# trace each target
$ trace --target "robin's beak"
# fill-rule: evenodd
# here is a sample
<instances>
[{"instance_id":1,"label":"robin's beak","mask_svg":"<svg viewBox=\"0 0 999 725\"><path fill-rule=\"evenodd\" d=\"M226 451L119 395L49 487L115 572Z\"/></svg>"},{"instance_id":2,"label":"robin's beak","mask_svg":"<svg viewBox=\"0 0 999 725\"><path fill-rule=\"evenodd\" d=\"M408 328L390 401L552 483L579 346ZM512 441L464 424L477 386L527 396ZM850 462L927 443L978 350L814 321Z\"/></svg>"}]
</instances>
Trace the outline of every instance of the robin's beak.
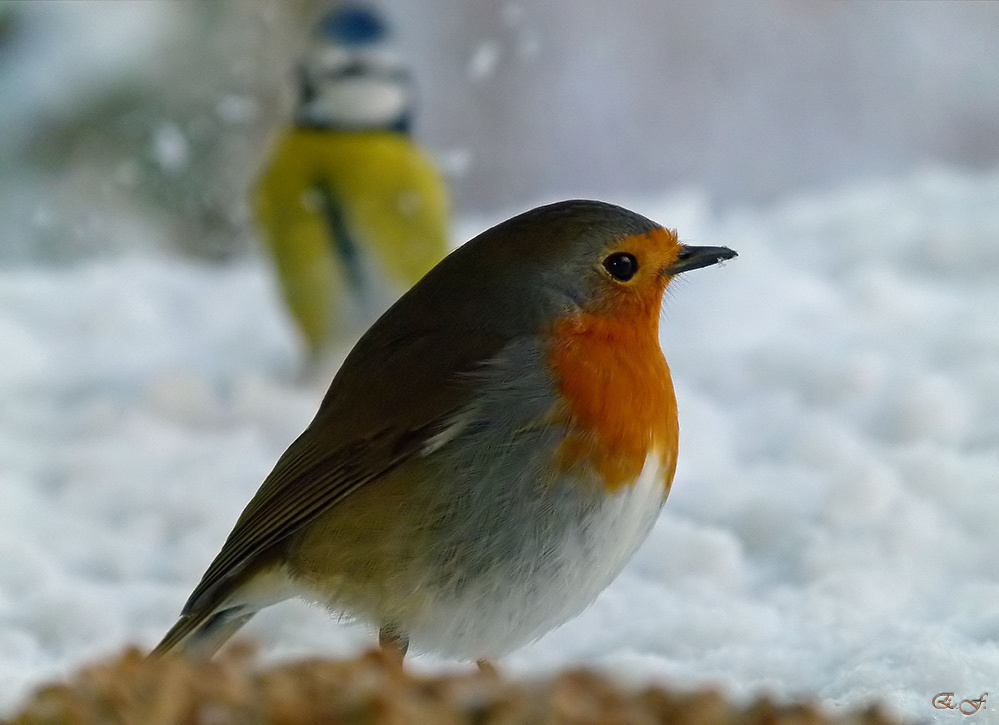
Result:
<instances>
[{"instance_id":1,"label":"robin's beak","mask_svg":"<svg viewBox=\"0 0 999 725\"><path fill-rule=\"evenodd\" d=\"M738 256L736 252L726 247L697 246L681 245L677 260L671 265L663 269L663 273L671 276L712 265Z\"/></svg>"}]
</instances>

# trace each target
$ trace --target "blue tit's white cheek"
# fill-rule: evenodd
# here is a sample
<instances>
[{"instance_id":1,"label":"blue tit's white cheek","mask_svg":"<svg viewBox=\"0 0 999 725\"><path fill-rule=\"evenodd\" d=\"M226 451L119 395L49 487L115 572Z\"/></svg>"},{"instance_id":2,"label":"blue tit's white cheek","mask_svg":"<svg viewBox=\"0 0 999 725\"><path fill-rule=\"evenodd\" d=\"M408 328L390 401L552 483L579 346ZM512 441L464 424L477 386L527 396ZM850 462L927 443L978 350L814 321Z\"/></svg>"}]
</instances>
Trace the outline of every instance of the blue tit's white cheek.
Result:
<instances>
[{"instance_id":1,"label":"blue tit's white cheek","mask_svg":"<svg viewBox=\"0 0 999 725\"><path fill-rule=\"evenodd\" d=\"M390 127L409 111L409 90L401 80L389 76L367 75L358 75L319 81L315 89L315 95L299 111L300 116L317 124L335 127L380 128Z\"/></svg>"}]
</instances>

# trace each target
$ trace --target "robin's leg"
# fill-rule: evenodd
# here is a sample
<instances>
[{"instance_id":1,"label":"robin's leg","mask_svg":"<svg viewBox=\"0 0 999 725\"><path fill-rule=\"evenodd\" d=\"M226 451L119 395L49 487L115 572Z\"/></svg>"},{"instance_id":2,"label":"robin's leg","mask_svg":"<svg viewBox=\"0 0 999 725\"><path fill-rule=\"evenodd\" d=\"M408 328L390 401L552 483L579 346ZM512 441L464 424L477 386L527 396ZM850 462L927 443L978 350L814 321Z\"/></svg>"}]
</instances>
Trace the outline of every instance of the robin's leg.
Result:
<instances>
[{"instance_id":1,"label":"robin's leg","mask_svg":"<svg viewBox=\"0 0 999 725\"><path fill-rule=\"evenodd\" d=\"M496 677L500 674L497 668L490 660L484 659L478 659L476 663L480 672L489 676Z\"/></svg>"},{"instance_id":2,"label":"robin's leg","mask_svg":"<svg viewBox=\"0 0 999 725\"><path fill-rule=\"evenodd\" d=\"M397 659L401 666L409 646L409 638L403 634L394 625L383 625L379 631L379 645L383 652L392 656Z\"/></svg>"}]
</instances>

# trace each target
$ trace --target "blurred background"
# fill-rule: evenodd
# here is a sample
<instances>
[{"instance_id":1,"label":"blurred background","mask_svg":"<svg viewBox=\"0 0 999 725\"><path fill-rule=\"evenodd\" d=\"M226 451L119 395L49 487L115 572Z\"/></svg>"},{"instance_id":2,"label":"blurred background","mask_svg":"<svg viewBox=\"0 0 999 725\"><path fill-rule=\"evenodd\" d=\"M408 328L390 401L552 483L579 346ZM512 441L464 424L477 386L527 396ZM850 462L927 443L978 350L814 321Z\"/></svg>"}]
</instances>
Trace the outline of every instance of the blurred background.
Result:
<instances>
[{"instance_id":1,"label":"blurred background","mask_svg":"<svg viewBox=\"0 0 999 725\"><path fill-rule=\"evenodd\" d=\"M593 1L495 2L381 0L419 88L414 134L449 176L455 215L497 217L555 198L585 196L617 200L696 188L715 208L767 202L862 179L902 174L928 165L990 169L999 161L999 8L994 3L789 1L666 3L644 0L612 4ZM255 244L247 196L276 131L290 116L294 97L293 70L311 26L329 5L315 0L194 2L73 0L0 3L0 265L36 260L61 261L137 248L169 249L213 259L245 254Z\"/></svg>"},{"instance_id":2,"label":"blurred background","mask_svg":"<svg viewBox=\"0 0 999 725\"><path fill-rule=\"evenodd\" d=\"M838 706L888 699L916 723L932 719L931 697L945 691L972 698L995 687L999 657L999 325L999 3L797 1L378 0L417 89L412 135L446 175L451 204L435 254L509 215L561 197L595 197L626 206L676 228L684 241L732 246L740 258L672 284L660 336L673 370L683 430L676 485L650 540L622 576L582 617L503 662L514 674L579 663L690 685L715 684L737 694L814 695ZM299 62L329 5L315 0L29 0L0 3L0 626L0 714L31 686L131 642L149 647L161 637L259 482L311 418L350 336L308 371L301 337L282 302L281 271L254 216L253 192L295 110ZM354 653L374 641L364 628L333 626L322 610L288 604L260 617L246 632L276 656ZM278 206L319 214L303 193ZM420 205L404 193L394 198L399 215ZM392 249L413 250L408 221Z\"/></svg>"}]
</instances>

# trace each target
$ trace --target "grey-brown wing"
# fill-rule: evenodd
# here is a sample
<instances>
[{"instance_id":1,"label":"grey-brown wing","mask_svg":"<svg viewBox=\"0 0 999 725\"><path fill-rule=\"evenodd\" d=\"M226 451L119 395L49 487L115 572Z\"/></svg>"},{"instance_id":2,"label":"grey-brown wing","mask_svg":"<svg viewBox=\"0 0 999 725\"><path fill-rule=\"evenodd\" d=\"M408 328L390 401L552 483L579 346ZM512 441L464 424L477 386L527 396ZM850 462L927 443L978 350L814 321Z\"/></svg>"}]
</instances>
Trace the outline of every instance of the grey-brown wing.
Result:
<instances>
[{"instance_id":1,"label":"grey-brown wing","mask_svg":"<svg viewBox=\"0 0 999 725\"><path fill-rule=\"evenodd\" d=\"M399 301L401 315L386 314L357 344L335 378L312 424L287 450L239 518L224 545L184 607L184 613L215 604L231 582L261 554L363 486L379 478L422 451L425 441L463 407L471 392L468 374L490 360L509 338L501 332L480 329L477 319L445 328L440 327L436 307L443 305L454 311L456 302L446 295L434 305L423 295L407 302L408 295ZM426 316L425 324L415 324L413 316Z\"/></svg>"},{"instance_id":2,"label":"grey-brown wing","mask_svg":"<svg viewBox=\"0 0 999 725\"><path fill-rule=\"evenodd\" d=\"M290 446L242 513L225 543L184 607L185 614L216 603L216 596L227 593L224 585L235 578L261 554L361 487L383 476L400 464L420 453L423 437L421 430L386 432L361 440L356 439L345 445L330 445L310 427Z\"/></svg>"}]
</instances>

